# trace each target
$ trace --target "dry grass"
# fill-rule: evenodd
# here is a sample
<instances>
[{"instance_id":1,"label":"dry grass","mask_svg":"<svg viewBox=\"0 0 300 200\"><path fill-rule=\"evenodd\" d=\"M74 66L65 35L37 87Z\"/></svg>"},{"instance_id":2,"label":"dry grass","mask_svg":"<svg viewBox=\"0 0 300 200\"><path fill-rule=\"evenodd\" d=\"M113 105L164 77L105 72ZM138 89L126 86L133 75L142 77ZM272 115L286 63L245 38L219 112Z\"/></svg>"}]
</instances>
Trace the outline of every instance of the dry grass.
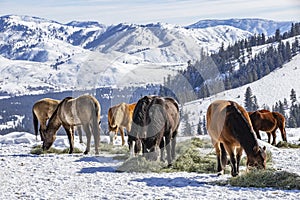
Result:
<instances>
[{"instance_id":1,"label":"dry grass","mask_svg":"<svg viewBox=\"0 0 300 200\"><path fill-rule=\"evenodd\" d=\"M294 173L290 173L285 171L277 171L273 169L268 169L266 170L253 170L249 172L236 177L232 177L228 182L229 184L233 186L246 187L254 187L261 188L270 187L278 189L285 189L289 190L293 189L300 190L300 176Z\"/></svg>"},{"instance_id":2,"label":"dry grass","mask_svg":"<svg viewBox=\"0 0 300 200\"><path fill-rule=\"evenodd\" d=\"M43 150L41 145L36 145L38 146L34 146L29 153L38 155L43 154L47 154L51 153L60 154L68 154L69 152L69 148L63 149L64 150L53 148L52 146L49 150L45 151ZM73 153L83 153L80 149L76 148L74 148L73 151Z\"/></svg>"},{"instance_id":3,"label":"dry grass","mask_svg":"<svg viewBox=\"0 0 300 200\"><path fill-rule=\"evenodd\" d=\"M283 141L281 141L277 143L276 146L276 147L281 148L300 148L300 144L294 144Z\"/></svg>"}]
</instances>

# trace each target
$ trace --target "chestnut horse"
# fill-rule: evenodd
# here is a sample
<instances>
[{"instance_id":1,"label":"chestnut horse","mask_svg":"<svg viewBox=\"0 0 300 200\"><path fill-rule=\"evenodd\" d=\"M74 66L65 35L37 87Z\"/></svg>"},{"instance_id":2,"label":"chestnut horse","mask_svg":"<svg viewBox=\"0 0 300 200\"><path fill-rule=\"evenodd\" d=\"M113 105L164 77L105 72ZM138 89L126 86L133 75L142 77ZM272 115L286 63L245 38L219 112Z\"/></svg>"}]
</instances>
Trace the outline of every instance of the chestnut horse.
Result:
<instances>
[{"instance_id":1,"label":"chestnut horse","mask_svg":"<svg viewBox=\"0 0 300 200\"><path fill-rule=\"evenodd\" d=\"M40 136L42 141L44 140L43 133L46 129L47 120L50 119L50 118L55 110L60 101L60 100L53 99L49 98L43 98L34 103L34 104L32 108L33 120L34 129L36 137L37 140L38 131L41 133L40 134ZM78 135L79 135L80 143L83 143L82 136L82 132L81 127L77 127ZM40 124L40 126L39 130L38 129L38 124Z\"/></svg>"},{"instance_id":2,"label":"chestnut horse","mask_svg":"<svg viewBox=\"0 0 300 200\"><path fill-rule=\"evenodd\" d=\"M271 143L271 134L273 138L272 145L276 145L276 131L279 127L283 141L287 141L285 127L285 118L281 113L277 112L271 112L267 110L259 110L254 112L249 112L249 113L253 128L256 134L258 139L262 139L261 138L259 131L264 131L267 133L268 137L268 143Z\"/></svg>"},{"instance_id":3,"label":"chestnut horse","mask_svg":"<svg viewBox=\"0 0 300 200\"><path fill-rule=\"evenodd\" d=\"M118 131L120 130L120 134L122 139L122 145L126 144L125 143L124 132L124 128L126 128L126 132L130 132L131 129L132 119L133 112L136 105L136 103L128 104L124 103L120 103L120 104L110 107L108 111L108 122L109 132L114 132L114 137L112 138L116 139Z\"/></svg>"},{"instance_id":4,"label":"chestnut horse","mask_svg":"<svg viewBox=\"0 0 300 200\"><path fill-rule=\"evenodd\" d=\"M43 147L44 150L48 150L52 145L56 138L56 133L60 126L63 126L68 136L70 147L70 155L73 151L74 143L74 126L82 126L86 134L87 140L87 146L84 154L86 154L90 151L91 133L94 137L95 147L95 151L97 155L99 153L98 148L100 141L100 128L98 123L100 123L100 105L96 98L92 96L88 95L83 95L76 98L68 97L62 100L58 105L56 109L49 120L44 136Z\"/></svg>"},{"instance_id":5,"label":"chestnut horse","mask_svg":"<svg viewBox=\"0 0 300 200\"><path fill-rule=\"evenodd\" d=\"M164 148L166 147L167 154L167 158L168 166L172 166L172 162L175 158L175 154L176 138L178 130L179 124L179 106L177 102L173 98L154 96L145 96L138 101L134 110L133 117L133 121L130 133L128 135L128 143L130 150L137 154L142 148L142 152L144 156L148 159L156 161L158 158L160 152L160 157L161 161L164 161Z\"/></svg>"},{"instance_id":6,"label":"chestnut horse","mask_svg":"<svg viewBox=\"0 0 300 200\"><path fill-rule=\"evenodd\" d=\"M247 156L247 169L254 167L260 169L266 169L266 154L265 147L261 147L259 146L254 132L252 128L251 122L248 114L245 109L235 102L223 100L217 100L210 104L208 108L206 117L207 119L207 129L210 136L216 152L217 156L217 170L219 175L224 173L224 169L227 163L227 152L230 156L231 168L231 175L236 177L239 173L239 165L243 150L244 150Z\"/></svg>"}]
</instances>

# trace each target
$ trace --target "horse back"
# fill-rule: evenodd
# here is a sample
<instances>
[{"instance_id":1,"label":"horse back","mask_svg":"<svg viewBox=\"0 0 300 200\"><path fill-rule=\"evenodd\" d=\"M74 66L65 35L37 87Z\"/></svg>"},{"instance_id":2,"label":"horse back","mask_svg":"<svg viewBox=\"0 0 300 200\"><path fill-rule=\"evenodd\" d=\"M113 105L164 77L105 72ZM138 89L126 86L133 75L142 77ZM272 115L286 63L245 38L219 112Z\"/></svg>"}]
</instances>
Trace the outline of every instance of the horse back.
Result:
<instances>
[{"instance_id":1,"label":"horse back","mask_svg":"<svg viewBox=\"0 0 300 200\"><path fill-rule=\"evenodd\" d=\"M38 100L33 106L32 110L35 115L41 120L40 118L42 118L49 119L57 107L60 101L55 99L45 98L44 99Z\"/></svg>"},{"instance_id":2,"label":"horse back","mask_svg":"<svg viewBox=\"0 0 300 200\"><path fill-rule=\"evenodd\" d=\"M250 118L247 112L243 107L236 103L231 101L221 100L217 100L210 104L207 111L207 129L210 136L213 144L219 143L220 142L224 142L229 143L235 146L240 146L239 141L236 139L239 137L237 132L235 129L241 124L239 120L235 120L234 117L235 115L239 115L243 121L243 122L248 128L252 127Z\"/></svg>"}]
</instances>

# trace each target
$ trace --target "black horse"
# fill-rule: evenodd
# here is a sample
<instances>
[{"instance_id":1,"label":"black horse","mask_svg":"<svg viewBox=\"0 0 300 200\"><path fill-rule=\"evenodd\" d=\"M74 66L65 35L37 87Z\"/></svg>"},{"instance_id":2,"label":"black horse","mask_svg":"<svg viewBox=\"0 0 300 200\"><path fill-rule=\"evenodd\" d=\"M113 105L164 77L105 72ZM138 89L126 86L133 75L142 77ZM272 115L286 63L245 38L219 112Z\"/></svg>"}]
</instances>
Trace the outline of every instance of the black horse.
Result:
<instances>
[{"instance_id":1,"label":"black horse","mask_svg":"<svg viewBox=\"0 0 300 200\"><path fill-rule=\"evenodd\" d=\"M159 156L159 149L161 150L160 153L161 161L165 160L164 159L164 147L166 147L168 165L171 166L175 156L176 137L177 135L179 124L179 107L177 102L173 98L156 96L143 96L137 103L133 113L133 121L130 132L128 135L128 144L130 149L137 153L141 151L146 158L150 160L156 160Z\"/></svg>"}]
</instances>

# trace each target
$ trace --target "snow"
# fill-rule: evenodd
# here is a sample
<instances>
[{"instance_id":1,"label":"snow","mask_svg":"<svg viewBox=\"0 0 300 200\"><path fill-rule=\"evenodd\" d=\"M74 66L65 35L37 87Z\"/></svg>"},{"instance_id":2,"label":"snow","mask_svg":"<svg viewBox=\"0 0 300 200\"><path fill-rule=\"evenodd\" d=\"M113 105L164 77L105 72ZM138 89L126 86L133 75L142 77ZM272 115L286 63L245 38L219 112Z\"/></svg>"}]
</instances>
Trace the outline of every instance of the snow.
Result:
<instances>
[{"instance_id":1,"label":"snow","mask_svg":"<svg viewBox=\"0 0 300 200\"><path fill-rule=\"evenodd\" d=\"M290 98L291 90L294 89L297 95L297 99L299 100L300 86L299 82L300 72L299 64L300 62L300 55L298 54L289 62L283 65L283 67L272 72L266 76L254 82L235 89L227 90L207 98L186 103L183 107L183 111L189 114L189 119L193 125L197 125L199 121L205 114L209 104L215 100L222 99L231 100L236 102L243 106L244 106L246 87L250 87L252 91L252 94L256 96L258 104L261 110L264 105L268 105L272 110L272 106L279 101L283 102L285 97L290 105Z\"/></svg>"},{"instance_id":2,"label":"snow","mask_svg":"<svg viewBox=\"0 0 300 200\"><path fill-rule=\"evenodd\" d=\"M203 174L183 172L171 173L129 173L125 172L121 173L115 171L118 166L122 164L122 161L113 159L113 155L102 153L96 157L93 153L88 155L76 154L71 155L67 154L50 154L34 155L29 153L31 148L41 142L37 142L34 135L26 132L13 132L0 137L0 175L1 179L0 194L0 199L221 199L298 199L300 194L300 190L283 190L268 188L245 188L228 186L219 186L212 183L214 181L227 179L231 176L227 174L219 177L214 174ZM274 167L299 174L300 152L298 149L279 149L275 147L266 146L272 153ZM299 142L300 135L299 134L300 129L287 129L288 139L292 142ZM53 146L59 148L64 148L68 147L67 136L59 136ZM76 136L75 146L81 147ZM107 139L104 135L101 139L107 141ZM260 141L261 144L269 145L264 142Z\"/></svg>"}]
</instances>

